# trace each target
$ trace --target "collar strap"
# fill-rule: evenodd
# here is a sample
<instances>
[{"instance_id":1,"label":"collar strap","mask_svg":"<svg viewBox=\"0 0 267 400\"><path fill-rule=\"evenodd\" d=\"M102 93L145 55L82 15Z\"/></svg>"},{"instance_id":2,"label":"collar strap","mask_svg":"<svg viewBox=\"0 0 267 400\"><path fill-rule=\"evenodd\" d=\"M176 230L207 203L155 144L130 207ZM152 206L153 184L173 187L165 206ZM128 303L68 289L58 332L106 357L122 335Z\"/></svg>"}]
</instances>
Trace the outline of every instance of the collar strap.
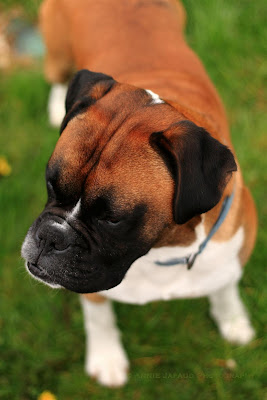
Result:
<instances>
[{"instance_id":1,"label":"collar strap","mask_svg":"<svg viewBox=\"0 0 267 400\"><path fill-rule=\"evenodd\" d=\"M205 248L210 240L213 236L218 230L224 221L229 211L232 204L235 192L235 187L232 194L224 199L220 213L215 223L211 229L205 240L200 244L198 249L196 252L184 257L176 258L171 259L164 262L156 261L155 264L161 266L172 266L178 264L183 264L187 265L188 270L191 269L198 255L202 253Z\"/></svg>"}]
</instances>

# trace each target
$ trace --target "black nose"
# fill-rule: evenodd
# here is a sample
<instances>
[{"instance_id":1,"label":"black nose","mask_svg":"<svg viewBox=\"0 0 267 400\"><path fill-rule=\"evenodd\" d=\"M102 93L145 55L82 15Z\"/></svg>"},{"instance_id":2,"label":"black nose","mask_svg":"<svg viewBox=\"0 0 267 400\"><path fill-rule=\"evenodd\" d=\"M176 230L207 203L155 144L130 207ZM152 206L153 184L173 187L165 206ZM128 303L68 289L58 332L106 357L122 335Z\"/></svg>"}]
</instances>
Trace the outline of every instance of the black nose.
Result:
<instances>
[{"instance_id":1,"label":"black nose","mask_svg":"<svg viewBox=\"0 0 267 400\"><path fill-rule=\"evenodd\" d=\"M43 250L47 253L51 251L63 251L67 249L73 242L75 238L71 228L65 223L65 225L54 221L49 221L45 222L40 225L36 232L36 238L39 245Z\"/></svg>"}]
</instances>

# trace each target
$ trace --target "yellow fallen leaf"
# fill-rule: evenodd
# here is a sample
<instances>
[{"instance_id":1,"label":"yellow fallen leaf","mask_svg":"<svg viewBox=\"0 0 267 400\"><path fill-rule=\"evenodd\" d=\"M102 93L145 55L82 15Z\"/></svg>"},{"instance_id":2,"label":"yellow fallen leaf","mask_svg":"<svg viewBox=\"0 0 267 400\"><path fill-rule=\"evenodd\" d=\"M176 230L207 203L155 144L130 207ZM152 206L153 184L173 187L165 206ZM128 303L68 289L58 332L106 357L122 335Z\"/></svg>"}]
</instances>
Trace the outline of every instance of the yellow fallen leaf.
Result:
<instances>
[{"instance_id":1,"label":"yellow fallen leaf","mask_svg":"<svg viewBox=\"0 0 267 400\"><path fill-rule=\"evenodd\" d=\"M6 176L10 175L11 171L11 168L7 161L4 157L0 157L0 176Z\"/></svg>"},{"instance_id":2,"label":"yellow fallen leaf","mask_svg":"<svg viewBox=\"0 0 267 400\"><path fill-rule=\"evenodd\" d=\"M42 392L38 398L38 400L57 400L55 395L48 391L44 391L43 394Z\"/></svg>"}]
</instances>

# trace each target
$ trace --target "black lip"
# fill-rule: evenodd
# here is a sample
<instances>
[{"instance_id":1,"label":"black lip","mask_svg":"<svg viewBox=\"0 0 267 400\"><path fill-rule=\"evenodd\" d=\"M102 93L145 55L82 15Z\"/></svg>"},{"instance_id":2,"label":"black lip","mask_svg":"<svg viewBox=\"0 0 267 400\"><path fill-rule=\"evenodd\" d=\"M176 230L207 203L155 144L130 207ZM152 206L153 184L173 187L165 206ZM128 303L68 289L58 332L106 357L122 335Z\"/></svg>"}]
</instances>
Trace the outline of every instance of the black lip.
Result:
<instances>
[{"instance_id":1,"label":"black lip","mask_svg":"<svg viewBox=\"0 0 267 400\"><path fill-rule=\"evenodd\" d=\"M94 274L90 274L90 278L86 282L82 280L78 282L70 278L66 280L62 281L61 279L57 280L51 278L47 271L45 270L37 264L29 262L27 262L27 267L31 274L45 283L54 285L58 283L62 287L73 292L80 293L90 293L102 290L107 290L113 287L118 285L121 281L123 277L123 275L119 277L111 282L107 283L104 278L102 274L98 272ZM98 285L96 285L96 278L98 282ZM103 278L99 281L99 278Z\"/></svg>"},{"instance_id":2,"label":"black lip","mask_svg":"<svg viewBox=\"0 0 267 400\"><path fill-rule=\"evenodd\" d=\"M46 271L44 271L41 267L36 264L28 262L27 261L27 266L29 270L32 274L40 279L44 280L46 282L50 283L54 283L52 279L49 276Z\"/></svg>"}]
</instances>

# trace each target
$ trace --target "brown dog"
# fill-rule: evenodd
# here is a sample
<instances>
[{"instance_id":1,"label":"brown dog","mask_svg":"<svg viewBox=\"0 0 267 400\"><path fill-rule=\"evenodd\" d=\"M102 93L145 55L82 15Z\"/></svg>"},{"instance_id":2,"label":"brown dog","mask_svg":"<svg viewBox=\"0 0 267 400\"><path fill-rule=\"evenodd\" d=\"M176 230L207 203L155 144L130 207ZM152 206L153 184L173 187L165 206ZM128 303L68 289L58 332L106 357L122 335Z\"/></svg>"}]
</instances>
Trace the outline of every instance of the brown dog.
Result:
<instances>
[{"instance_id":1,"label":"brown dog","mask_svg":"<svg viewBox=\"0 0 267 400\"><path fill-rule=\"evenodd\" d=\"M29 273L53 287L64 287L81 294L87 337L86 371L104 384L114 386L126 382L128 361L120 341L110 303L106 298L137 304L162 299L208 296L211 302L211 312L223 336L231 342L246 343L253 337L253 330L239 296L237 286L244 265L253 249L256 232L256 215L253 202L234 159L227 122L222 104L201 63L185 42L183 32L185 14L180 2L165 0L45 0L41 10L41 25L47 48L45 71L47 79L53 84L49 105L51 122L55 124L62 120L62 96L65 92L64 85L74 68L85 68L102 73L95 73L84 69L76 74L69 87L66 99L66 114L61 125L61 135L47 167L48 202L43 212L30 228L22 249Z\"/></svg>"}]
</instances>

